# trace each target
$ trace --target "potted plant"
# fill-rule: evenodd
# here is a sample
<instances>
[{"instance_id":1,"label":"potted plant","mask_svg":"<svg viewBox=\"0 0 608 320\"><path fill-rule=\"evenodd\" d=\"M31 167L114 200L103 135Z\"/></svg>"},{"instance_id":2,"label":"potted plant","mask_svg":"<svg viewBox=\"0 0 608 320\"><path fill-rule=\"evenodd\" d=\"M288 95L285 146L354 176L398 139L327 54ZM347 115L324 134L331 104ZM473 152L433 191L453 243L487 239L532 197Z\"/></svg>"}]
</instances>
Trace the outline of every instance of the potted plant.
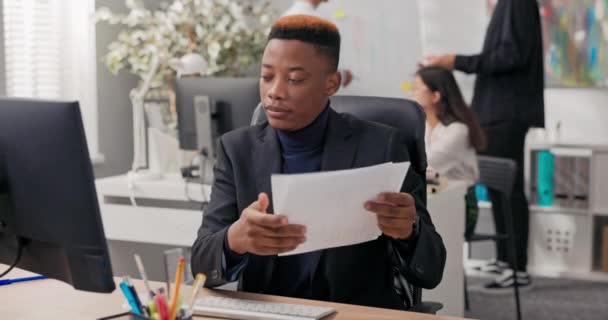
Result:
<instances>
[{"instance_id":1,"label":"potted plant","mask_svg":"<svg viewBox=\"0 0 608 320\"><path fill-rule=\"evenodd\" d=\"M254 1L246 0L174 0L169 3L163 3L160 10L152 11L144 7L142 0L126 0L126 5L129 10L127 14L115 14L107 8L99 8L96 13L96 21L126 26L109 46L107 54L103 58L106 66L114 75L124 69L138 76L140 80L137 87L131 90L130 97L133 109L134 145L134 154L132 173L147 166L145 139L146 132L143 103L145 97L154 96L170 97L169 87L175 70L170 67L178 65L177 59L188 56L184 61L194 61L198 67L200 76L226 76L235 77L244 76L246 71L259 61L264 49L266 37L274 17L274 11L267 0Z\"/></svg>"}]
</instances>

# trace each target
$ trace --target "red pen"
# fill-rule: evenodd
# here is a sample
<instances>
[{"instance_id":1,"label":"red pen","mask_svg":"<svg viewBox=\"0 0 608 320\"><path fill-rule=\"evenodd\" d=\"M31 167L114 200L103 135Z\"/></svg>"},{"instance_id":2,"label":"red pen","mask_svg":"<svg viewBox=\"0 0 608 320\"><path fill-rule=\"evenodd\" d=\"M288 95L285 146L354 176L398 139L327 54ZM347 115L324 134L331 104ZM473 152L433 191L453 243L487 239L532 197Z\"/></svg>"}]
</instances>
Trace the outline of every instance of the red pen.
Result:
<instances>
[{"instance_id":1,"label":"red pen","mask_svg":"<svg viewBox=\"0 0 608 320\"><path fill-rule=\"evenodd\" d=\"M159 317L160 320L168 320L169 315L167 303L163 295L164 294L159 293L153 298L156 299L156 300Z\"/></svg>"}]
</instances>

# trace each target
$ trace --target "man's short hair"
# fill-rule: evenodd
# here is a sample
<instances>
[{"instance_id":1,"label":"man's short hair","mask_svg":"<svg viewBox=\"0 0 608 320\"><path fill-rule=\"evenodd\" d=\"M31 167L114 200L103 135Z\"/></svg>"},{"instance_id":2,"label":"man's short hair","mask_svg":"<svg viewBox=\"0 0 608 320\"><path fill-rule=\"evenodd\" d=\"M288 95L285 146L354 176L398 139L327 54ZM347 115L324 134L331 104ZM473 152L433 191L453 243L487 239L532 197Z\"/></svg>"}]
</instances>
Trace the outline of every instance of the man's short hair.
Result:
<instances>
[{"instance_id":1,"label":"man's short hair","mask_svg":"<svg viewBox=\"0 0 608 320\"><path fill-rule=\"evenodd\" d=\"M294 15L292 16L286 16L281 18L274 23L268 37L268 41L274 39L297 40L312 44L320 54L324 55L330 60L331 71L336 71L339 63L340 49L340 34L336 25L326 20L314 16L304 15Z\"/></svg>"}]
</instances>

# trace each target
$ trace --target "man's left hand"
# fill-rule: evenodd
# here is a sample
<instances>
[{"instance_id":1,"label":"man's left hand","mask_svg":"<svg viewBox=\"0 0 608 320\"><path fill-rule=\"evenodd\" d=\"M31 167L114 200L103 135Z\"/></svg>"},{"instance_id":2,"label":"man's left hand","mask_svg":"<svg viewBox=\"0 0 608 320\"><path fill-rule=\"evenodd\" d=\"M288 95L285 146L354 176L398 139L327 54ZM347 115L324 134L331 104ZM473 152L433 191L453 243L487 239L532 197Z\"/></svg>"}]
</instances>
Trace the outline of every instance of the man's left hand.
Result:
<instances>
[{"instance_id":1,"label":"man's left hand","mask_svg":"<svg viewBox=\"0 0 608 320\"><path fill-rule=\"evenodd\" d=\"M413 226L416 219L416 214L415 200L410 194L404 193L380 193L375 200L366 202L364 206L366 210L376 214L379 228L386 235L395 239L407 239L413 234Z\"/></svg>"}]
</instances>

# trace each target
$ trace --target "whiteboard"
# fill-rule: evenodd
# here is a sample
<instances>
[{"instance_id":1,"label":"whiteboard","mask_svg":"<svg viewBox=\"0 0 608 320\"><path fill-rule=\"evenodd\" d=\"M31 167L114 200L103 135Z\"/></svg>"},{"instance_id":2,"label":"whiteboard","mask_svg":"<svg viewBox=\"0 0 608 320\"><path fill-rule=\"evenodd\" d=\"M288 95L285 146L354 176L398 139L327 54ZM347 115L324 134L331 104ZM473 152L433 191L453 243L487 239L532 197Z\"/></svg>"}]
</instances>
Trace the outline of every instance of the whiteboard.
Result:
<instances>
[{"instance_id":1,"label":"whiteboard","mask_svg":"<svg viewBox=\"0 0 608 320\"><path fill-rule=\"evenodd\" d=\"M422 51L418 4L416 0L332 0L321 5L319 9L323 17L330 20L336 24L340 30L342 39L340 63L340 68L352 70L355 78L347 88L341 88L338 94L391 97L407 97L408 93L402 87L410 83L417 68L417 64L421 59Z\"/></svg>"},{"instance_id":2,"label":"whiteboard","mask_svg":"<svg viewBox=\"0 0 608 320\"><path fill-rule=\"evenodd\" d=\"M422 50L423 55L448 53L467 54L474 54L481 51L487 25L489 21L486 4L486 0L418 0ZM470 75L460 72L454 72L455 76L466 101L471 102L474 88L475 74Z\"/></svg>"}]
</instances>

